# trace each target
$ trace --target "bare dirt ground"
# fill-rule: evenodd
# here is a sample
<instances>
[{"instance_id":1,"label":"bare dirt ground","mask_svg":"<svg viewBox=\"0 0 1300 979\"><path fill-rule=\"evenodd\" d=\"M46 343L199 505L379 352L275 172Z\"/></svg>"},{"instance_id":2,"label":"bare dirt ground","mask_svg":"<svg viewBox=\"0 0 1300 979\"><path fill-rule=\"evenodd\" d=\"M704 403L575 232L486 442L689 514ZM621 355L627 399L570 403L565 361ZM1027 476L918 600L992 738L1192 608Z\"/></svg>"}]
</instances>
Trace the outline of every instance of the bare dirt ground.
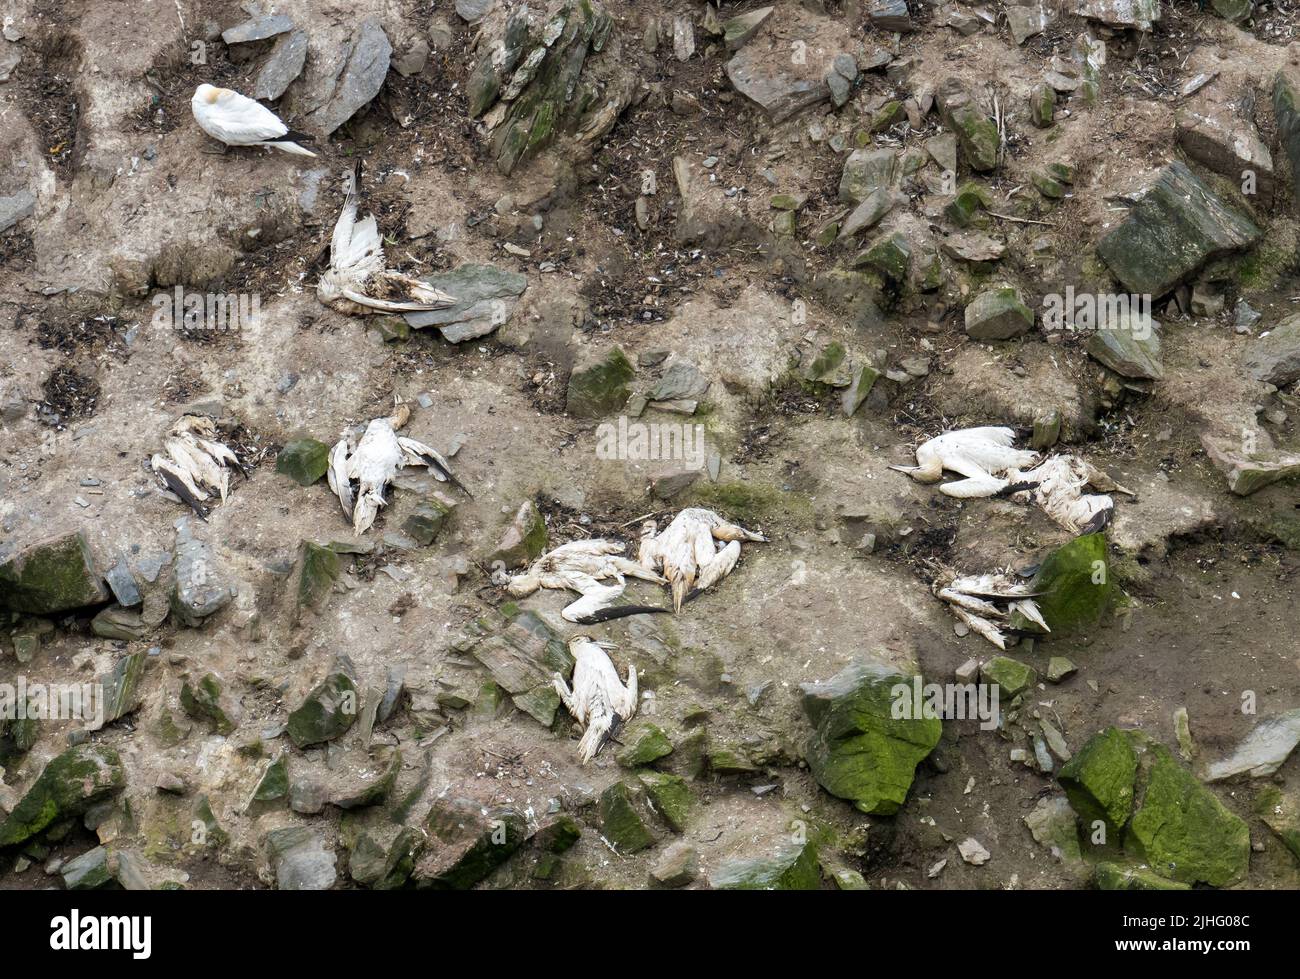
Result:
<instances>
[{"instance_id":1,"label":"bare dirt ground","mask_svg":"<svg viewBox=\"0 0 1300 979\"><path fill-rule=\"evenodd\" d=\"M1079 672L1031 693L1075 752L1103 726L1139 727L1176 752L1173 711L1186 707L1200 760L1226 756L1260 718L1300 707L1300 493L1293 479L1238 498L1204 454L1202 433L1249 426L1279 449L1296 451L1297 391L1269 389L1243 375L1231 309L1242 298L1263 316L1254 336L1295 312L1299 287L1295 200L1270 101L1274 73L1296 57L1300 8L1274 1L1243 29L1178 0L1150 33L1091 27L1110 50L1095 103L1073 99L1048 131L1029 124L1028 92L1090 22L1069 14L1018 47L1001 18L968 38L945 26L940 7L911 4L919 30L897 36L875 28L858 2L778 2L774 30L833 30L861 64L879 47L910 66L866 71L846 107L821 103L777 124L733 88L701 3L606 0L637 95L589 154L562 141L508 176L497 171L483 121L469 118L465 86L486 42L447 0L287 0L274 8L313 28L307 80L365 16L378 16L397 56L427 42L428 63L409 78L390 70L380 94L306 159L248 147L221 154L190 117L189 94L202 81L247 91L265 50L235 51L218 34L249 16L232 0L145 0L131 5L13 0L22 59L0 91L0 198L30 189L36 213L0 235L0 546L7 549L81 529L101 565L172 552L179 520L208 542L238 595L197 629L169 620L136 642L96 637L92 609L62 615L30 664L0 641L0 681L89 682L129 651L149 650L140 708L92 737L120 750L127 773L125 816L93 831L79 824L17 867L0 852L0 887L50 887L62 862L101 843L140 852L158 874L195 888L276 886L264 842L271 829L306 825L336 857L341 888L354 838L408 799L412 826L441 797L577 818L585 832L554 874L527 845L482 886L639 888L674 839L699 851L699 887L727 860L773 854L798 826L812 826L824 870L855 869L872 888L1064 888L1087 882L1033 839L1022 818L1059 788L1053 776L1008 759L1013 742L970 721L950 721L897 816L866 816L819 788L802 757L808 734L799 685L830 677L864 654L944 683L962 663L997 652L977 635L960 636L929 584L935 562L972 571L1033 564L1071 536L1035 509L1006 499L955 501L888 469L945 428L1007 423L1026 436L1044 408L1063 411L1063 441L1137 493L1118 502L1109 547L1127 601L1087 635L1016 645L1008 653L1044 672L1050 656L1068 656ZM837 193L846 155L860 143L923 152L924 168L887 224L937 241L951 232L925 141L945 131L938 115L867 135L882 104L927 94L948 74L1009 108L1006 160L982 181L1008 254L994 277L1016 281L1031 309L1068 283L1083 291L1105 277L1092 246L1124 213L1106 200L1133 190L1177 157L1172 120L1184 81L1211 69L1219 91L1258 93L1247 100L1278 171L1276 194L1250 205L1267 233L1225 288L1225 312L1202 316L1161 310L1166 376L1148 393L1116 392L1080 340L1036 330L1009 342L970 339L960 310L991 276L945 259L940 287L874 306L840 278L853 247L818 243L818 230L846 210ZM635 779L608 751L582 767L564 711L552 728L480 696L488 674L463 648L464 630L507 600L489 578L488 559L520 504L531 499L547 517L552 544L600 533L635 545L639 518L703 504L764 533L727 580L676 614L634 617L579 630L558 616L571 597L544 591L522 602L566 638L581 630L612 642L620 670L635 662L659 724L679 746L696 730L751 759L751 771L690 773L699 807L680 835L655 824L656 845L627 855L603 841L596 800L615 781ZM329 310L315 299L347 171L358 160L391 266L419 277L478 262L525 274L529 285L506 325L482 339L452 345L431 328L391 341L370 321ZM365 689L404 669L405 704L374 736L403 752L397 785L376 813L248 804L269 759L286 750L292 767L342 764L329 748L294 750L280 730L338 653L350 655ZM306 489L275 473L276 452L307 435L327 442L387 411L396 395L416 406L408 434L446 452L474 499L461 498L435 545L406 551L392 543L419 494L396 488L373 529L358 540L323 481ZM650 481L680 465L597 458L597 422L565 413L569 373L615 345L644 366L666 350L712 380L694 419L651 410L641 420L700 423L721 468L668 501L649 496ZM161 489L147 462L180 412L197 408L226 421L250 473L201 526ZM1255 850L1243 888L1300 887L1300 864L1253 812L1261 784L1300 791L1295 757L1274 776L1213 789L1247 823ZM791 358L830 341L890 372L871 399L846 419L835 393L790 381ZM184 332L154 325L154 298L175 289L259 296L262 316L235 333ZM293 567L301 540L362 545L321 612L297 615ZM226 738L183 716L180 686L213 671L243 707L239 730ZM1 757L4 784L17 800L78 725L49 722L30 751ZM703 173L707 234L685 241L674 157ZM1053 203L1028 185L1033 171L1064 159L1076 168L1070 196ZM230 841L217 848L192 843L193 810L203 795ZM772 194L804 196L795 235L773 233ZM698 50L684 63L673 56L672 18L693 19ZM980 867L963 862L954 844L973 835L993 856ZM648 170L658 185L639 226L636 205ZM183 795L154 788L166 772L186 780ZM468 708L438 703L449 689L468 693ZM642 41L650 17L663 33L653 52ZM658 602L665 594L638 582L628 594ZM722 20L762 5L721 3ZM657 369L642 366L633 388L647 390ZM1257 694L1258 715L1240 712L1245 690ZM206 41L206 63L191 63L192 41Z\"/></svg>"}]
</instances>

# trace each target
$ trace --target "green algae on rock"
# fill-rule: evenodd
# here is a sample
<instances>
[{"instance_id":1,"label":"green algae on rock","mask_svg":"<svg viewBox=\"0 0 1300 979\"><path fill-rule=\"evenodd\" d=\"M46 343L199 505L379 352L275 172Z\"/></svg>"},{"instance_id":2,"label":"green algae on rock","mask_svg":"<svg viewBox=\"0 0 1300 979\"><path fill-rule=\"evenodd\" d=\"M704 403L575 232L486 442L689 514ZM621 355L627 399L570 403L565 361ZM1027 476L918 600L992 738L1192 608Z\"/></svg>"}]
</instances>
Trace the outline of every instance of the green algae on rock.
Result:
<instances>
[{"instance_id":1,"label":"green algae on rock","mask_svg":"<svg viewBox=\"0 0 1300 979\"><path fill-rule=\"evenodd\" d=\"M286 730L295 745L300 749L335 739L347 731L356 720L359 712L359 694L356 683L356 670L348 656L340 655L335 658L329 674L307 696L302 704L289 715Z\"/></svg>"},{"instance_id":2,"label":"green algae on rock","mask_svg":"<svg viewBox=\"0 0 1300 979\"><path fill-rule=\"evenodd\" d=\"M316 439L305 438L290 442L278 453L276 461L276 472L287 476L303 487L309 487L319 480L327 472L330 447Z\"/></svg>"},{"instance_id":3,"label":"green algae on rock","mask_svg":"<svg viewBox=\"0 0 1300 979\"><path fill-rule=\"evenodd\" d=\"M100 575L95 571L93 558L85 534L79 531L35 543L22 549L0 565L0 606L34 615L44 615L106 602L111 597Z\"/></svg>"},{"instance_id":4,"label":"green algae on rock","mask_svg":"<svg viewBox=\"0 0 1300 979\"><path fill-rule=\"evenodd\" d=\"M805 749L809 767L818 783L833 795L851 801L863 813L886 815L897 812L904 803L918 764L938 745L943 723L937 718L898 715L896 687L903 686L911 703L912 678L883 663L859 659L830 680L802 686L804 711L815 729Z\"/></svg>"},{"instance_id":5,"label":"green algae on rock","mask_svg":"<svg viewBox=\"0 0 1300 979\"><path fill-rule=\"evenodd\" d=\"M126 777L120 756L114 748L103 744L83 744L71 748L52 759L16 806L0 824L0 847L22 843L58 822L82 815L93 805L117 793L126 786Z\"/></svg>"},{"instance_id":6,"label":"green algae on rock","mask_svg":"<svg viewBox=\"0 0 1300 979\"><path fill-rule=\"evenodd\" d=\"M710 885L716 890L820 890L821 880L816 848L812 842L801 843L790 842L784 844L772 855L746 859L733 859L721 864L710 878Z\"/></svg>"}]
</instances>

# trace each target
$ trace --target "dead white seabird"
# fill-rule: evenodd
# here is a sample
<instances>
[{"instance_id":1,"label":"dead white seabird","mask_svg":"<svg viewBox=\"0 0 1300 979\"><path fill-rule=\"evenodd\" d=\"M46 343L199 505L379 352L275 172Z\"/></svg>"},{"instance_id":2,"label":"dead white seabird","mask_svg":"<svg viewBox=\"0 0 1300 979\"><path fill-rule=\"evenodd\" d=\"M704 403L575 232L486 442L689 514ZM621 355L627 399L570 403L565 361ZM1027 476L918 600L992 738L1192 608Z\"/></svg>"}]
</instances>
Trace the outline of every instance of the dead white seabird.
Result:
<instances>
[{"instance_id":1,"label":"dead white seabird","mask_svg":"<svg viewBox=\"0 0 1300 979\"><path fill-rule=\"evenodd\" d=\"M540 588L576 591L582 596L563 609L561 616L572 623L589 624L639 613L669 611L661 606L614 605L625 589L627 576L661 584L666 581L658 573L622 556L624 544L601 539L588 539L566 543L542 555L525 571L502 580L511 596L519 598L532 594ZM613 585L600 583L614 578Z\"/></svg>"},{"instance_id":2,"label":"dead white seabird","mask_svg":"<svg viewBox=\"0 0 1300 979\"><path fill-rule=\"evenodd\" d=\"M229 494L230 466L234 467L247 479L248 473L232 450L220 441L215 421L206 415L185 414L174 423L164 443L165 454L155 453L150 460L151 469L161 478L168 489L205 521L210 510L203 505L211 493L218 493L223 503Z\"/></svg>"},{"instance_id":3,"label":"dead white seabird","mask_svg":"<svg viewBox=\"0 0 1300 979\"><path fill-rule=\"evenodd\" d=\"M396 400L392 415L371 420L356 447L351 449L346 435L330 451L327 479L331 490L335 493L358 535L364 533L373 523L381 506L385 505L384 492L399 470L407 466L426 466L428 472L440 481L449 481L471 497L470 493L451 472L447 460L434 449L416 440L396 435L396 431L408 422L411 412L406 404ZM354 496L353 483L358 486Z\"/></svg>"},{"instance_id":4,"label":"dead white seabird","mask_svg":"<svg viewBox=\"0 0 1300 979\"><path fill-rule=\"evenodd\" d=\"M345 200L330 241L330 268L321 277L317 286L317 296L321 303L342 313L356 315L426 311L456 304L454 298L418 279L384 268L384 252L374 215L357 222L360 160L354 170L345 175Z\"/></svg>"},{"instance_id":5,"label":"dead white seabird","mask_svg":"<svg viewBox=\"0 0 1300 979\"><path fill-rule=\"evenodd\" d=\"M1056 455L1040 461L1036 452L1014 448L1014 430L1003 427L983 427L950 431L926 442L917 449L918 467L889 466L922 482L932 483L941 479L944 471L956 471L967 478L939 486L942 493L959 498L1006 496L1023 501L1032 498L1057 524L1077 534L1095 533L1108 525L1113 516L1114 500L1105 493L1118 492L1135 495L1081 457L1071 454ZM1100 490L1099 494L1084 494L1085 487Z\"/></svg>"},{"instance_id":6,"label":"dead white seabird","mask_svg":"<svg viewBox=\"0 0 1300 979\"><path fill-rule=\"evenodd\" d=\"M978 575L961 575L946 569L932 583L932 592L946 603L950 611L969 628L999 648L1005 650L1007 637L1002 630L1013 613L1017 612L1046 631L1051 632L1034 599L1041 593L1033 591L1030 583L1007 572Z\"/></svg>"},{"instance_id":7,"label":"dead white seabird","mask_svg":"<svg viewBox=\"0 0 1300 979\"><path fill-rule=\"evenodd\" d=\"M635 666L629 662L626 686L622 683L605 647L588 636L578 635L569 640L569 648L575 660L572 691L559 673L553 674L554 687L567 710L585 729L578 746L582 763L587 764L635 713L638 705L637 675Z\"/></svg>"},{"instance_id":8,"label":"dead white seabird","mask_svg":"<svg viewBox=\"0 0 1300 979\"><path fill-rule=\"evenodd\" d=\"M906 473L919 482L932 483L940 481L945 471L956 472L966 478L943 484L938 489L946 495L959 498L989 497L1005 490L1012 482L997 475L1024 466L1032 466L1038 459L1037 452L1014 449L1015 432L1010 428L991 426L948 431L926 442L916 449L917 467L889 466L893 470Z\"/></svg>"},{"instance_id":9,"label":"dead white seabird","mask_svg":"<svg viewBox=\"0 0 1300 979\"><path fill-rule=\"evenodd\" d=\"M719 581L731 572L739 559L742 541L767 542L766 537L730 523L714 512L700 508L688 508L679 512L662 533L656 534L656 525L651 520L643 524L638 559L643 568L662 572L672 590L674 609L679 612L684 601L697 595Z\"/></svg>"}]
</instances>

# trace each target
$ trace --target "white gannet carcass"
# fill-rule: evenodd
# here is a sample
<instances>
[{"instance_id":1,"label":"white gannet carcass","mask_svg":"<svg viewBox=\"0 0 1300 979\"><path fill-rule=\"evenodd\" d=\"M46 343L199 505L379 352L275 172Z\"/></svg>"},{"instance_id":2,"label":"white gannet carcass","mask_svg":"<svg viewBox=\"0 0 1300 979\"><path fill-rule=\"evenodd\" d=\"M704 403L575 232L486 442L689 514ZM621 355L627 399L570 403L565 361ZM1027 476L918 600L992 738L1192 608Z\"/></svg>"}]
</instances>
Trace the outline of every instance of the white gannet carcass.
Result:
<instances>
[{"instance_id":1,"label":"white gannet carcass","mask_svg":"<svg viewBox=\"0 0 1300 979\"><path fill-rule=\"evenodd\" d=\"M1013 612L1018 612L1027 620L1050 632L1034 599L1039 595L1028 582L1006 572L977 575L960 575L953 572L944 572L932 584L932 592L947 604L950 611L969 628L1002 650L1006 649L1006 635L1002 631Z\"/></svg>"},{"instance_id":2,"label":"white gannet carcass","mask_svg":"<svg viewBox=\"0 0 1300 979\"><path fill-rule=\"evenodd\" d=\"M384 491L400 469L410 466L426 466L429 473L440 481L449 481L469 496L473 496L451 472L446 459L434 449L416 440L397 435L397 431L410 420L410 408L398 401L392 415L371 420L356 446L351 448L346 437L335 444L328 457L327 483L339 499L345 513L352 521L355 533L362 534L372 525L381 506L385 505Z\"/></svg>"},{"instance_id":3,"label":"white gannet carcass","mask_svg":"<svg viewBox=\"0 0 1300 979\"><path fill-rule=\"evenodd\" d=\"M636 667L628 664L626 687L622 682L605 648L588 636L580 635L570 639L569 648L575 660L572 691L559 673L554 673L554 687L567 710L585 729L578 747L582 763L587 764L635 713L638 703Z\"/></svg>"},{"instance_id":4,"label":"white gannet carcass","mask_svg":"<svg viewBox=\"0 0 1300 979\"><path fill-rule=\"evenodd\" d=\"M948 431L926 442L916 449L917 467L892 466L888 468L910 475L919 482L932 483L940 481L945 471L956 472L966 478L940 485L940 493L957 498L989 497L1008 490L1012 482L998 474L1033 465L1039 460L1036 452L1016 449L1013 445L1015 434L1011 428L990 426Z\"/></svg>"},{"instance_id":5,"label":"white gannet carcass","mask_svg":"<svg viewBox=\"0 0 1300 979\"><path fill-rule=\"evenodd\" d=\"M321 277L317 285L317 296L321 303L340 312L353 315L417 312L441 308L456 304L454 298L420 280L385 268L383 247L374 216L357 221L359 169L359 161L357 167L345 176L345 196L342 209L332 234L330 246L330 268Z\"/></svg>"},{"instance_id":6,"label":"white gannet carcass","mask_svg":"<svg viewBox=\"0 0 1300 979\"><path fill-rule=\"evenodd\" d=\"M192 97L191 106L195 120L203 131L226 146L270 146L291 154L315 157L315 153L299 145L297 141L312 138L305 134L290 130L273 112L257 102L230 89L220 88L207 84L200 84Z\"/></svg>"},{"instance_id":7,"label":"white gannet carcass","mask_svg":"<svg viewBox=\"0 0 1300 979\"><path fill-rule=\"evenodd\" d=\"M657 533L654 522L643 523L638 559L643 568L661 572L670 584L675 611L679 611L684 601L707 589L730 573L740 557L740 541L766 542L768 538L728 522L714 512L700 508L688 508L681 511L661 533Z\"/></svg>"},{"instance_id":8,"label":"white gannet carcass","mask_svg":"<svg viewBox=\"0 0 1300 979\"><path fill-rule=\"evenodd\" d=\"M1109 492L1133 493L1116 483L1107 475L1080 457L1072 454L1062 454L1047 459L1030 470L1013 473L1014 482L1025 487L1024 492L1033 498L1057 524L1077 534L1090 534L1104 529L1113 518L1114 502ZM1102 491L1095 494L1084 493L1085 487Z\"/></svg>"},{"instance_id":9,"label":"white gannet carcass","mask_svg":"<svg viewBox=\"0 0 1300 979\"><path fill-rule=\"evenodd\" d=\"M189 506L205 522L210 511L204 504L212 493L217 493L223 503L229 494L230 467L235 467L245 478L249 475L233 451L222 442L213 419L205 415L185 414L174 423L164 442L164 453L153 453L150 462L151 468L163 481L167 488Z\"/></svg>"},{"instance_id":10,"label":"white gannet carcass","mask_svg":"<svg viewBox=\"0 0 1300 979\"><path fill-rule=\"evenodd\" d=\"M666 608L655 606L626 605L620 606L614 604L623 594L628 576L660 584L666 581L658 573L622 556L624 544L601 539L587 539L566 543L542 555L525 571L504 579L503 583L511 596L519 598L529 595L541 588L577 591L580 596L560 613L566 621L589 624L643 612L667 612ZM601 584L612 579L613 584Z\"/></svg>"}]
</instances>

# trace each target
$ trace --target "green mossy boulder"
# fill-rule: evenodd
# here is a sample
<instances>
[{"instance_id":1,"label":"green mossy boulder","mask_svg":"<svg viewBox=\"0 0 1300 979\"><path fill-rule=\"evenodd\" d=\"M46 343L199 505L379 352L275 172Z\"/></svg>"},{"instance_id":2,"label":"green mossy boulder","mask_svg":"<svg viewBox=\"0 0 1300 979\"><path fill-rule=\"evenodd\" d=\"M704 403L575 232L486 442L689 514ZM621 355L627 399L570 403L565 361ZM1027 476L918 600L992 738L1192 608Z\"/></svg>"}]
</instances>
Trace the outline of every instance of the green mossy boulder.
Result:
<instances>
[{"instance_id":1,"label":"green mossy boulder","mask_svg":"<svg viewBox=\"0 0 1300 979\"><path fill-rule=\"evenodd\" d=\"M716 890L820 890L821 880L816 847L811 843L790 843L783 844L772 856L731 860L722 864L710 878L711 887Z\"/></svg>"},{"instance_id":2,"label":"green mossy boulder","mask_svg":"<svg viewBox=\"0 0 1300 979\"><path fill-rule=\"evenodd\" d=\"M638 789L625 782L616 782L603 792L599 801L599 812L602 836L622 854L634 853L654 845L656 838L641 815L641 794Z\"/></svg>"},{"instance_id":3,"label":"green mossy boulder","mask_svg":"<svg viewBox=\"0 0 1300 979\"><path fill-rule=\"evenodd\" d=\"M1129 735L1111 726L1090 739L1059 772L1058 780L1064 789L1073 809L1085 823L1085 830L1096 820L1103 821L1112 840L1117 840L1119 832L1127 823L1133 808L1138 759Z\"/></svg>"},{"instance_id":4,"label":"green mossy boulder","mask_svg":"<svg viewBox=\"0 0 1300 979\"><path fill-rule=\"evenodd\" d=\"M995 684L999 687L999 699L1006 702L1031 689L1037 679L1037 673L1031 666L1013 658L1004 656L995 656L984 664L979 671L983 682Z\"/></svg>"},{"instance_id":5,"label":"green mossy boulder","mask_svg":"<svg viewBox=\"0 0 1300 979\"><path fill-rule=\"evenodd\" d=\"M1078 537L1054 551L1042 562L1031 584L1032 590L1041 593L1037 601L1039 610L1050 629L1052 637L1059 637L1095 627L1114 600L1115 590L1108 563L1106 539L1102 532ZM1032 624L1015 613L1011 619L1012 628L1033 629Z\"/></svg>"},{"instance_id":6,"label":"green mossy boulder","mask_svg":"<svg viewBox=\"0 0 1300 979\"><path fill-rule=\"evenodd\" d=\"M111 597L100 575L95 571L93 558L85 535L79 531L26 546L0 565L0 607L34 615L45 615L107 602Z\"/></svg>"},{"instance_id":7,"label":"green mossy boulder","mask_svg":"<svg viewBox=\"0 0 1300 979\"><path fill-rule=\"evenodd\" d=\"M936 747L942 732L942 722L936 718L900 716L895 706L901 690L905 688L910 705L912 678L883 663L859 660L828 681L803 686L803 708L814 729L805 751L810 770L819 784L831 794L850 801L865 814L891 815L902 807L914 777L916 765Z\"/></svg>"},{"instance_id":8,"label":"green mossy boulder","mask_svg":"<svg viewBox=\"0 0 1300 979\"><path fill-rule=\"evenodd\" d=\"M359 695L356 683L355 667L346 655L338 655L327 677L310 692L302 704L288 716L287 733L299 749L335 739L347 731L356 720L359 710Z\"/></svg>"},{"instance_id":9,"label":"green mossy boulder","mask_svg":"<svg viewBox=\"0 0 1300 979\"><path fill-rule=\"evenodd\" d=\"M625 768L634 768L649 764L670 754L673 750L672 743L662 728L648 721L638 721L629 726L619 737L624 746L615 756L619 765Z\"/></svg>"},{"instance_id":10,"label":"green mossy boulder","mask_svg":"<svg viewBox=\"0 0 1300 979\"><path fill-rule=\"evenodd\" d=\"M276 472L287 476L302 486L307 487L318 481L327 472L330 447L324 443L312 438L305 438L290 442L282 448L276 459Z\"/></svg>"},{"instance_id":11,"label":"green mossy boulder","mask_svg":"<svg viewBox=\"0 0 1300 979\"><path fill-rule=\"evenodd\" d=\"M514 808L495 808L483 813L481 804L467 799L439 799L428 816L429 841L412 875L417 888L449 890L465 890L484 880L514 854L525 841L528 830L526 818Z\"/></svg>"},{"instance_id":12,"label":"green mossy boulder","mask_svg":"<svg viewBox=\"0 0 1300 979\"><path fill-rule=\"evenodd\" d=\"M683 777L657 772L643 772L638 776L651 806L674 832L679 833L684 832L690 815L696 803L696 798Z\"/></svg>"},{"instance_id":13,"label":"green mossy boulder","mask_svg":"<svg viewBox=\"0 0 1300 979\"><path fill-rule=\"evenodd\" d=\"M324 606L341 574L341 559L338 553L329 548L304 539L301 544L297 567L296 603L299 609L306 608L318 610Z\"/></svg>"},{"instance_id":14,"label":"green mossy boulder","mask_svg":"<svg viewBox=\"0 0 1300 979\"><path fill-rule=\"evenodd\" d=\"M187 679L183 682L180 695L181 708L193 718L210 722L215 733L227 736L235 731L241 718L238 706L225 694L223 681L217 674L208 672L196 680Z\"/></svg>"},{"instance_id":15,"label":"green mossy boulder","mask_svg":"<svg viewBox=\"0 0 1300 979\"><path fill-rule=\"evenodd\" d=\"M84 814L91 806L121 791L127 782L119 753L110 746L102 744L82 744L69 749L51 760L21 800L0 824L0 848L22 843L58 822L69 821Z\"/></svg>"},{"instance_id":16,"label":"green mossy boulder","mask_svg":"<svg viewBox=\"0 0 1300 979\"><path fill-rule=\"evenodd\" d=\"M1137 855L1162 876L1188 884L1203 883L1218 887L1240 882L1247 874L1251 849L1249 831L1245 822L1229 810L1161 745L1150 743L1143 757L1142 793L1125 841L1125 847Z\"/></svg>"}]
</instances>

